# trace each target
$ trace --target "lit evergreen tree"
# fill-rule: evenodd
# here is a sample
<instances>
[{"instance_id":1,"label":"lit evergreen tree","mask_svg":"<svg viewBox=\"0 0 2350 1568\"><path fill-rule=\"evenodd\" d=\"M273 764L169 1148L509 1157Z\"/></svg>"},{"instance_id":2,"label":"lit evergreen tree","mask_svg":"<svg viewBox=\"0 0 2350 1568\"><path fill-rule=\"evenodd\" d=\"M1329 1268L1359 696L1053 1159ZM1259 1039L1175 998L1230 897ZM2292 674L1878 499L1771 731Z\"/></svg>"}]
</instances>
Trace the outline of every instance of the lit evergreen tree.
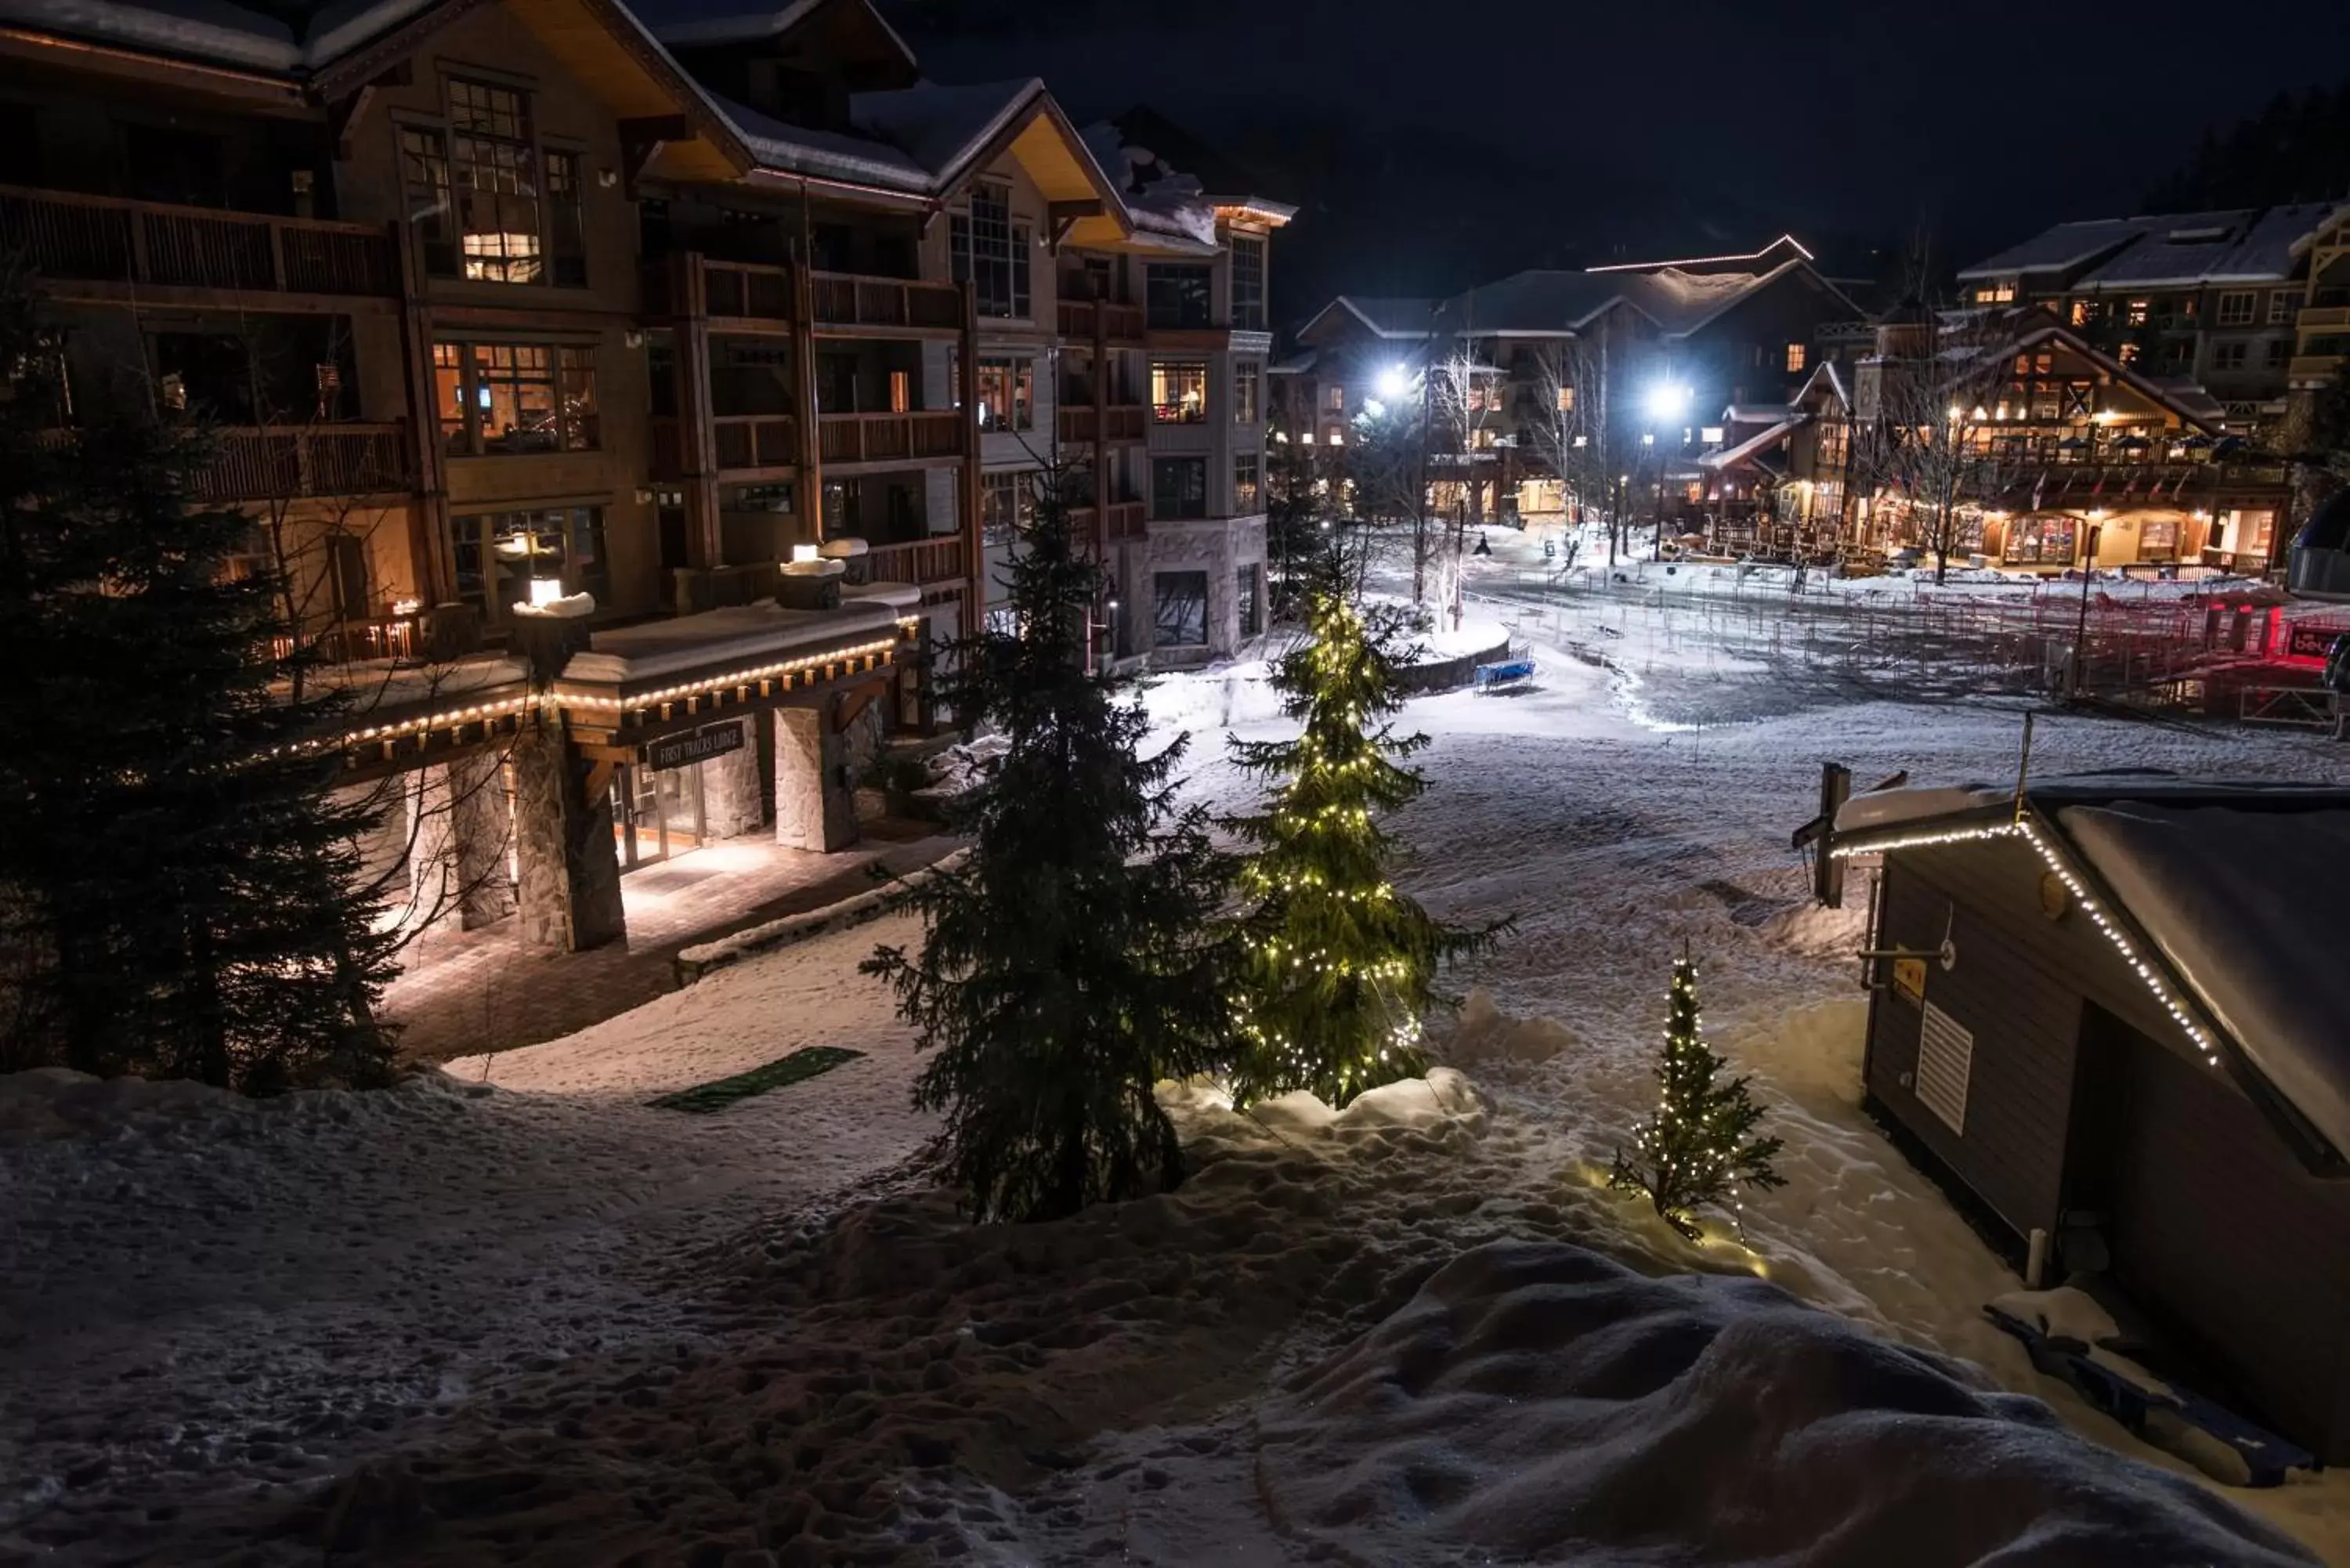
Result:
<instances>
[{"instance_id":1,"label":"lit evergreen tree","mask_svg":"<svg viewBox=\"0 0 2350 1568\"><path fill-rule=\"evenodd\" d=\"M973 840L963 865L923 884L910 898L928 926L919 955L885 946L863 968L889 980L923 1049L937 1053L915 1085L915 1104L947 1116L936 1153L982 1220L1045 1219L1174 1186L1184 1173L1179 1138L1152 1094L1156 1081L1221 1069L1228 1054L1232 938L1215 920L1229 889L1231 861L1211 846L1203 812L1173 802L1181 740L1147 759L1137 753L1149 723L1120 680L1088 670L1083 628L1107 589L1099 566L1076 554L1060 481L1047 478L1008 580L1016 633L984 631L949 649L941 696L966 727L993 726L1010 742L998 771L962 801L955 824Z\"/></svg>"},{"instance_id":2,"label":"lit evergreen tree","mask_svg":"<svg viewBox=\"0 0 2350 1568\"><path fill-rule=\"evenodd\" d=\"M1737 1209L1737 1188L1768 1189L1784 1185L1771 1163L1783 1145L1778 1137L1749 1138L1763 1114L1742 1076L1717 1085L1724 1062L1704 1043L1696 992L1696 967L1686 956L1673 965L1665 1041L1658 1076L1660 1093L1658 1111L1635 1130L1633 1152L1616 1151L1610 1187L1644 1192L1660 1215L1687 1237L1700 1234L1691 1212L1699 1206L1729 1202Z\"/></svg>"},{"instance_id":3,"label":"lit evergreen tree","mask_svg":"<svg viewBox=\"0 0 2350 1568\"><path fill-rule=\"evenodd\" d=\"M374 1019L391 950L358 885L357 837L370 817L329 798L337 758L299 744L335 719L336 698L296 695L302 654L268 577L231 578L228 564L253 527L248 516L190 500L193 478L210 456L203 431L183 421L98 415L64 428L56 344L38 326L20 280L0 282L0 665L23 678L0 712L0 943L16 961L11 1008L0 1032L0 1069L49 1063L104 1075L183 1076L252 1091L379 1079L389 1072L390 1039Z\"/></svg>"},{"instance_id":4,"label":"lit evergreen tree","mask_svg":"<svg viewBox=\"0 0 2350 1568\"><path fill-rule=\"evenodd\" d=\"M1302 1087L1339 1107L1366 1089L1424 1072L1420 1020L1442 998L1434 987L1439 964L1487 944L1502 926L1471 931L1444 926L1394 887L1388 869L1393 848L1377 816L1421 794L1425 780L1404 762L1428 742L1425 736L1399 737L1388 719L1401 708L1389 626L1376 628L1327 581L1309 600L1310 640L1289 652L1274 675L1288 715L1304 722L1295 740L1232 744L1238 764L1276 786L1266 811L1229 824L1255 848L1240 874L1249 950L1242 975L1240 1025L1244 1054L1233 1075L1234 1100L1242 1104Z\"/></svg>"}]
</instances>

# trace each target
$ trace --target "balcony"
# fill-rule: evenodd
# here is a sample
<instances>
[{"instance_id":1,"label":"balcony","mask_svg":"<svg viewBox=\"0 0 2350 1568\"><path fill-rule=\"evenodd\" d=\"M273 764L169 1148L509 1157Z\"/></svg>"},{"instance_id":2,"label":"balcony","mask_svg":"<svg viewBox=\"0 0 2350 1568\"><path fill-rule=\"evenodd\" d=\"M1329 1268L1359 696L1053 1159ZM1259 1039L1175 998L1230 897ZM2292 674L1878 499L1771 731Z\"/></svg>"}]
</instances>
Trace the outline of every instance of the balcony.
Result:
<instances>
[{"instance_id":1,"label":"balcony","mask_svg":"<svg viewBox=\"0 0 2350 1568\"><path fill-rule=\"evenodd\" d=\"M2295 319L2295 324L2300 329L2324 331L2350 330L2350 305L2309 306L2301 310Z\"/></svg>"},{"instance_id":2,"label":"balcony","mask_svg":"<svg viewBox=\"0 0 2350 1568\"><path fill-rule=\"evenodd\" d=\"M960 333L964 317L962 290L954 285L814 271L810 275L811 298L815 329L821 334L835 336L920 333Z\"/></svg>"},{"instance_id":3,"label":"balcony","mask_svg":"<svg viewBox=\"0 0 2350 1568\"><path fill-rule=\"evenodd\" d=\"M954 410L901 413L822 414L819 421L820 456L827 465L914 463L957 458L963 454L963 415Z\"/></svg>"},{"instance_id":4,"label":"balcony","mask_svg":"<svg viewBox=\"0 0 2350 1568\"><path fill-rule=\"evenodd\" d=\"M1088 340L1096 337L1097 327L1104 339L1115 343L1141 343L1144 338L1143 312L1139 306L1106 302L1064 301L1058 305L1058 329L1064 338Z\"/></svg>"},{"instance_id":5,"label":"balcony","mask_svg":"<svg viewBox=\"0 0 2350 1568\"><path fill-rule=\"evenodd\" d=\"M792 317L793 282L790 268L779 265L706 260L703 265L704 292L710 318L764 324L788 322Z\"/></svg>"},{"instance_id":6,"label":"balcony","mask_svg":"<svg viewBox=\"0 0 2350 1568\"><path fill-rule=\"evenodd\" d=\"M1103 517L1104 526L1101 537L1107 543L1143 538L1146 533L1145 504L1138 500L1112 502L1105 508L1098 508L1089 503L1070 507L1070 517L1073 530L1081 536L1093 532L1097 514Z\"/></svg>"},{"instance_id":7,"label":"balcony","mask_svg":"<svg viewBox=\"0 0 2350 1568\"><path fill-rule=\"evenodd\" d=\"M1139 404L1120 404L1099 410L1088 406L1063 407L1059 411L1059 439L1066 444L1090 444L1097 439L1111 442L1140 441L1144 439L1150 413L1147 406Z\"/></svg>"},{"instance_id":8,"label":"balcony","mask_svg":"<svg viewBox=\"0 0 2350 1568\"><path fill-rule=\"evenodd\" d=\"M2350 357L2340 353L2299 355L2290 360L2287 378L2294 384L2320 383L2331 380L2344 367Z\"/></svg>"},{"instance_id":9,"label":"balcony","mask_svg":"<svg viewBox=\"0 0 2350 1568\"><path fill-rule=\"evenodd\" d=\"M952 535L909 543L871 546L864 558L872 581L925 586L962 582L966 576L964 544L961 537Z\"/></svg>"},{"instance_id":10,"label":"balcony","mask_svg":"<svg viewBox=\"0 0 2350 1568\"><path fill-rule=\"evenodd\" d=\"M751 416L718 416L712 421L719 471L771 470L795 466L799 461L796 421L789 415L758 415Z\"/></svg>"},{"instance_id":11,"label":"balcony","mask_svg":"<svg viewBox=\"0 0 2350 1568\"><path fill-rule=\"evenodd\" d=\"M0 185L0 248L21 251L44 281L141 286L150 288L396 299L400 294L400 270L389 230L366 225L280 217Z\"/></svg>"},{"instance_id":12,"label":"balcony","mask_svg":"<svg viewBox=\"0 0 2350 1568\"><path fill-rule=\"evenodd\" d=\"M193 489L199 499L214 504L323 497L346 497L395 493L412 489L411 445L404 421L295 427L228 427L215 431L216 454L197 477Z\"/></svg>"}]
</instances>

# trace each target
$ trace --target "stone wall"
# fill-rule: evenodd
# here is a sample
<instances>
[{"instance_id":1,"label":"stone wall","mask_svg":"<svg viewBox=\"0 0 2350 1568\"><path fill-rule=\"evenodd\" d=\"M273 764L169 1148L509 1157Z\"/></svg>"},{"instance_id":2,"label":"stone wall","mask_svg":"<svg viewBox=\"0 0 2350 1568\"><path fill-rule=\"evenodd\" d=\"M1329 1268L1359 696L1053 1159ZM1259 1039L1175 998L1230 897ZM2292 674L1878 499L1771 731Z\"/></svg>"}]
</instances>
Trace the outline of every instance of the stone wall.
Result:
<instances>
[{"instance_id":1,"label":"stone wall","mask_svg":"<svg viewBox=\"0 0 2350 1568\"><path fill-rule=\"evenodd\" d=\"M518 734L512 755L515 784L515 813L522 942L525 948L549 951L577 951L599 946L626 934L609 794L600 792L588 799L585 763L573 758L558 722L544 718Z\"/></svg>"},{"instance_id":2,"label":"stone wall","mask_svg":"<svg viewBox=\"0 0 2350 1568\"><path fill-rule=\"evenodd\" d=\"M701 764L704 820L709 836L716 840L736 837L764 826L766 819L759 762L760 727L756 717L741 720L738 724L745 732L743 748L713 757Z\"/></svg>"},{"instance_id":3,"label":"stone wall","mask_svg":"<svg viewBox=\"0 0 2350 1568\"><path fill-rule=\"evenodd\" d=\"M828 853L850 846L858 837L848 740L831 722L836 699L827 697L816 707L779 707L774 711L775 746L775 838L781 846Z\"/></svg>"}]
</instances>

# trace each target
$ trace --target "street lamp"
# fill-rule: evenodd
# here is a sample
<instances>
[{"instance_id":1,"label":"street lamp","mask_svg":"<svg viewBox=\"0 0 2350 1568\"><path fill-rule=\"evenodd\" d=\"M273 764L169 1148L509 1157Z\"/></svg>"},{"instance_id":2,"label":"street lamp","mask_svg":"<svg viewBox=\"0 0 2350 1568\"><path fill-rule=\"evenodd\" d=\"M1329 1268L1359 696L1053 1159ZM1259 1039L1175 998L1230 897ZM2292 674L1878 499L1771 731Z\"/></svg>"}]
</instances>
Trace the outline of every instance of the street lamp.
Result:
<instances>
[{"instance_id":1,"label":"street lamp","mask_svg":"<svg viewBox=\"0 0 2350 1568\"><path fill-rule=\"evenodd\" d=\"M1376 389L1381 397L1389 400L1399 400L1409 389L1410 376L1401 364L1390 364L1378 374L1375 383Z\"/></svg>"},{"instance_id":2,"label":"street lamp","mask_svg":"<svg viewBox=\"0 0 2350 1568\"><path fill-rule=\"evenodd\" d=\"M1679 426L1688 409L1691 396L1686 385L1669 381L1659 381L1649 388L1644 399L1644 409L1651 424L1669 429ZM1652 430L1642 434L1642 445L1658 447L1652 559L1660 559L1667 458Z\"/></svg>"}]
</instances>

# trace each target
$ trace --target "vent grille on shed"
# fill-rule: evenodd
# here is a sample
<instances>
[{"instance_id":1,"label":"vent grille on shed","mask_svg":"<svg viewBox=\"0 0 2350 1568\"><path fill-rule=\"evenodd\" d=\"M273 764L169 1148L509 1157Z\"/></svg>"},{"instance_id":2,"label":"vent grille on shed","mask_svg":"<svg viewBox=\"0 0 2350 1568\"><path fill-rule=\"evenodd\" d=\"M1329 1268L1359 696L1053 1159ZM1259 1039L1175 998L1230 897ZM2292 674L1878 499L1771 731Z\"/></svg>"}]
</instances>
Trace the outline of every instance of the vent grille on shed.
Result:
<instances>
[{"instance_id":1,"label":"vent grille on shed","mask_svg":"<svg viewBox=\"0 0 2350 1568\"><path fill-rule=\"evenodd\" d=\"M1972 1035L1936 1005L1925 1003L1916 1076L1916 1092L1918 1101L1957 1133L1963 1134L1970 1071Z\"/></svg>"}]
</instances>

